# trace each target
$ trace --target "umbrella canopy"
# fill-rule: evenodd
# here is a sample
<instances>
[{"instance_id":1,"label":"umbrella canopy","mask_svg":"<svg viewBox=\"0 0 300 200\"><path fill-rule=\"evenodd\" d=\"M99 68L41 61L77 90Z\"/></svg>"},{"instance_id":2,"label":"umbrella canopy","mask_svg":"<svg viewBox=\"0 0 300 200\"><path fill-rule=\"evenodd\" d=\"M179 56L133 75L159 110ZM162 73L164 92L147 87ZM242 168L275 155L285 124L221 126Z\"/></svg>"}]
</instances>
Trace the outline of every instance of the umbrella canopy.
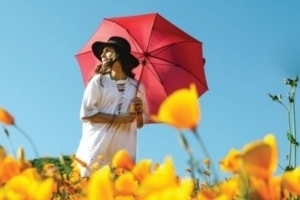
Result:
<instances>
[{"instance_id":1,"label":"umbrella canopy","mask_svg":"<svg viewBox=\"0 0 300 200\"><path fill-rule=\"evenodd\" d=\"M145 87L147 95L147 101L150 114L156 114L161 103L168 95L181 88L188 88L192 82L196 84L199 96L208 90L204 69L205 60L202 51L202 43L177 27L157 13L152 13L148 14L111 18L105 18L100 25L94 34L79 52L76 56L76 58L80 66L85 86L93 73L95 67L100 62L93 54L91 47L95 41L106 41L112 36L119 36L124 38L130 42L131 48L131 53L140 60L140 65L134 69L135 78L143 83Z\"/></svg>"}]
</instances>

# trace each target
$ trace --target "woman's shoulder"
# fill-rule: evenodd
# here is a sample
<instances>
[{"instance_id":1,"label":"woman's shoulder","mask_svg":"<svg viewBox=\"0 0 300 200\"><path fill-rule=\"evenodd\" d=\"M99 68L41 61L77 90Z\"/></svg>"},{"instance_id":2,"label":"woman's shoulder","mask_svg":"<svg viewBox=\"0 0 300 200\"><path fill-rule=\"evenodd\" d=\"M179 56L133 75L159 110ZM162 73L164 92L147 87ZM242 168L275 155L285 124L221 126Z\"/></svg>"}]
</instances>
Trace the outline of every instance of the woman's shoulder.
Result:
<instances>
[{"instance_id":1,"label":"woman's shoulder","mask_svg":"<svg viewBox=\"0 0 300 200\"><path fill-rule=\"evenodd\" d=\"M107 79L107 75L100 74L97 74L93 75L93 76L90 80L90 82L97 82L101 79L106 80Z\"/></svg>"},{"instance_id":2,"label":"woman's shoulder","mask_svg":"<svg viewBox=\"0 0 300 200\"><path fill-rule=\"evenodd\" d=\"M97 74L93 75L94 76L90 79L92 80L95 80L100 79L101 75L102 74Z\"/></svg>"},{"instance_id":3,"label":"woman's shoulder","mask_svg":"<svg viewBox=\"0 0 300 200\"><path fill-rule=\"evenodd\" d=\"M100 83L101 82L106 81L105 78L107 76L100 74L96 74L92 76L89 81L88 85L98 86Z\"/></svg>"}]
</instances>

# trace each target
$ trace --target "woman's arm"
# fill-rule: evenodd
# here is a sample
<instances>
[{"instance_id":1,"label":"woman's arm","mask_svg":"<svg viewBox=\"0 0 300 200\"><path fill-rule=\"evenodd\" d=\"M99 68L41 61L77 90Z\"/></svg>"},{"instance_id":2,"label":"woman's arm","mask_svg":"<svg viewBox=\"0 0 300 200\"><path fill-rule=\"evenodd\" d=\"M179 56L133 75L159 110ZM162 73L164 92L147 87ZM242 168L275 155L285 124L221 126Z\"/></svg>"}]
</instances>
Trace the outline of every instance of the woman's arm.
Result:
<instances>
[{"instance_id":1,"label":"woman's arm","mask_svg":"<svg viewBox=\"0 0 300 200\"><path fill-rule=\"evenodd\" d=\"M137 120L136 118L137 122L137 126L138 128L142 128L144 124L143 113L143 112L137 114Z\"/></svg>"},{"instance_id":2,"label":"woman's arm","mask_svg":"<svg viewBox=\"0 0 300 200\"><path fill-rule=\"evenodd\" d=\"M83 122L84 121L88 121L98 123L110 123L111 121L111 123L116 119L113 119L117 116L113 114L102 113L98 112L100 113L97 113L91 116L82 117Z\"/></svg>"},{"instance_id":3,"label":"woman's arm","mask_svg":"<svg viewBox=\"0 0 300 200\"><path fill-rule=\"evenodd\" d=\"M82 117L83 122L84 121L88 121L96 123L111 123L115 122L120 123L132 123L137 117L136 112L134 111L132 112L130 112L118 115L112 114L102 113L100 112L95 114L91 116L86 117Z\"/></svg>"},{"instance_id":4,"label":"woman's arm","mask_svg":"<svg viewBox=\"0 0 300 200\"><path fill-rule=\"evenodd\" d=\"M144 85L141 83L139 87L139 91L138 94L139 100L136 100L137 105L136 109L137 113L137 126L138 128L142 128L145 123L147 123L147 122L149 118L148 106L147 103L145 90Z\"/></svg>"}]
</instances>

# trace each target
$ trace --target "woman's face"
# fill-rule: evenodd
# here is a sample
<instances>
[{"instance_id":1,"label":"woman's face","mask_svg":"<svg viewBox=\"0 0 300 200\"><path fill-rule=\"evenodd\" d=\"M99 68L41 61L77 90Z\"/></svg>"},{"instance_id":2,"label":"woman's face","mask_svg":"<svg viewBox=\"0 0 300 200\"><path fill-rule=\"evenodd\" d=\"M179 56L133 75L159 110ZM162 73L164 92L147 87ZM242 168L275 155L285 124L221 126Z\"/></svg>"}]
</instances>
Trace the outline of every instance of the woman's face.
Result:
<instances>
[{"instance_id":1,"label":"woman's face","mask_svg":"<svg viewBox=\"0 0 300 200\"><path fill-rule=\"evenodd\" d=\"M116 53L114 48L109 46L107 48L106 46L103 50L102 55L101 53L102 62L103 64L107 62L114 57Z\"/></svg>"}]
</instances>

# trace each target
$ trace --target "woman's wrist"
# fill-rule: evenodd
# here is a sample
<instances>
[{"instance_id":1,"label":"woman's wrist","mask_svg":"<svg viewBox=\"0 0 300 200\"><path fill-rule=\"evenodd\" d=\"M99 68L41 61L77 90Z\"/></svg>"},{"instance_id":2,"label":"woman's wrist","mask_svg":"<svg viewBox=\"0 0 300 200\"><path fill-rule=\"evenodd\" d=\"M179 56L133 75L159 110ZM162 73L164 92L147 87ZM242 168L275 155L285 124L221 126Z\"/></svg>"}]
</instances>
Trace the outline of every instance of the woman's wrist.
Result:
<instances>
[{"instance_id":1,"label":"woman's wrist","mask_svg":"<svg viewBox=\"0 0 300 200\"><path fill-rule=\"evenodd\" d=\"M116 114L113 114L112 118L111 123L113 123L116 117Z\"/></svg>"}]
</instances>

